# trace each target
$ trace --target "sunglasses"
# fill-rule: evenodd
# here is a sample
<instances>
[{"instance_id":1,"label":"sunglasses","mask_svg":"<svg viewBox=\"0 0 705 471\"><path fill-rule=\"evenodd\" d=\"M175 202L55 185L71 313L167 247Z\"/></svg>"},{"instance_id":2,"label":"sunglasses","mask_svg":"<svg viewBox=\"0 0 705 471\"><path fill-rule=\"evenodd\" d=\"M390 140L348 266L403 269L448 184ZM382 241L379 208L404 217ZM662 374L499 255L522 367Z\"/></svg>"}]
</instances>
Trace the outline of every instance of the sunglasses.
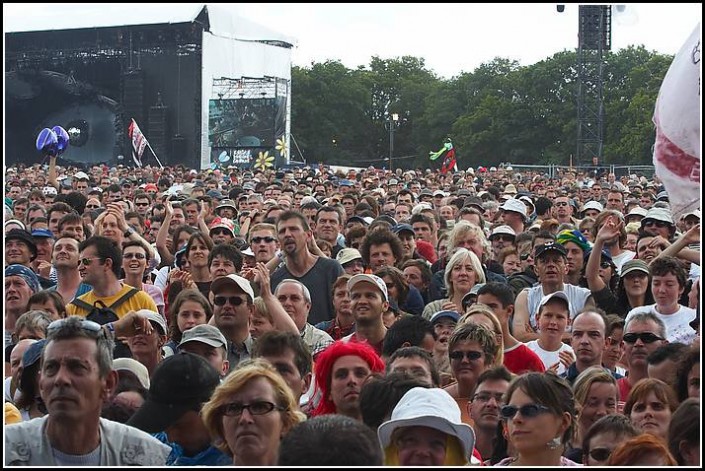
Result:
<instances>
[{"instance_id":1,"label":"sunglasses","mask_svg":"<svg viewBox=\"0 0 705 471\"><path fill-rule=\"evenodd\" d=\"M135 203L135 206L144 207L149 206L149 203Z\"/></svg>"},{"instance_id":2,"label":"sunglasses","mask_svg":"<svg viewBox=\"0 0 705 471\"><path fill-rule=\"evenodd\" d=\"M94 260L104 260L103 258L97 257L95 258L80 258L79 261L81 263L85 266L90 266Z\"/></svg>"},{"instance_id":3,"label":"sunglasses","mask_svg":"<svg viewBox=\"0 0 705 471\"><path fill-rule=\"evenodd\" d=\"M520 260L523 261L527 261L530 256L530 254L528 253L524 253L520 255Z\"/></svg>"},{"instance_id":4,"label":"sunglasses","mask_svg":"<svg viewBox=\"0 0 705 471\"><path fill-rule=\"evenodd\" d=\"M236 417L240 416L246 408L252 415L264 415L273 411L273 410L284 411L286 409L267 401L259 401L249 404L231 403L223 406L223 412L225 416Z\"/></svg>"},{"instance_id":5,"label":"sunglasses","mask_svg":"<svg viewBox=\"0 0 705 471\"><path fill-rule=\"evenodd\" d=\"M228 302L234 306L239 306L246 302L243 298L236 296L227 297L225 296L214 296L214 304L217 306L224 306Z\"/></svg>"},{"instance_id":6,"label":"sunglasses","mask_svg":"<svg viewBox=\"0 0 705 471\"><path fill-rule=\"evenodd\" d=\"M610 267L611 265L611 263L609 262L601 262L600 266L602 269L606 269Z\"/></svg>"},{"instance_id":7,"label":"sunglasses","mask_svg":"<svg viewBox=\"0 0 705 471\"><path fill-rule=\"evenodd\" d=\"M529 404L519 407L512 405L506 405L501 407L500 414L503 419L513 419L519 411L524 418L532 418L551 411L549 408L542 405L534 404Z\"/></svg>"},{"instance_id":8,"label":"sunglasses","mask_svg":"<svg viewBox=\"0 0 705 471\"><path fill-rule=\"evenodd\" d=\"M463 358L467 358L470 362L471 361L479 359L483 356L483 353L478 351L470 351L466 352L460 351L455 351L449 354L449 358L453 360L457 360L462 361Z\"/></svg>"},{"instance_id":9,"label":"sunglasses","mask_svg":"<svg viewBox=\"0 0 705 471\"><path fill-rule=\"evenodd\" d=\"M85 332L92 334L98 334L102 333L102 326L95 322L81 318L80 323L80 328ZM51 334L56 331L67 326L69 322L74 323L77 321L72 318L64 318L53 321L49 324L47 328L47 334Z\"/></svg>"},{"instance_id":10,"label":"sunglasses","mask_svg":"<svg viewBox=\"0 0 705 471\"><path fill-rule=\"evenodd\" d=\"M86 205L85 207L88 209L96 209L102 207L99 205Z\"/></svg>"},{"instance_id":11,"label":"sunglasses","mask_svg":"<svg viewBox=\"0 0 705 471\"><path fill-rule=\"evenodd\" d=\"M251 243L257 244L262 242L271 243L276 241L275 237L267 236L265 237L254 237L251 239Z\"/></svg>"},{"instance_id":12,"label":"sunglasses","mask_svg":"<svg viewBox=\"0 0 705 471\"><path fill-rule=\"evenodd\" d=\"M215 229L211 231L211 234L214 235L232 235L231 231L227 230L229 229L220 228L219 229Z\"/></svg>"},{"instance_id":13,"label":"sunglasses","mask_svg":"<svg viewBox=\"0 0 705 471\"><path fill-rule=\"evenodd\" d=\"M559 206L567 206L570 204L567 202L558 202L553 204L558 207Z\"/></svg>"},{"instance_id":14,"label":"sunglasses","mask_svg":"<svg viewBox=\"0 0 705 471\"><path fill-rule=\"evenodd\" d=\"M605 448L597 448L590 450L589 455L593 460L598 461L604 461L608 460L611 455L613 451L609 449Z\"/></svg>"},{"instance_id":15,"label":"sunglasses","mask_svg":"<svg viewBox=\"0 0 705 471\"><path fill-rule=\"evenodd\" d=\"M134 259L142 260L146 258L145 254L141 253L127 253L123 255L123 259L127 260Z\"/></svg>"},{"instance_id":16,"label":"sunglasses","mask_svg":"<svg viewBox=\"0 0 705 471\"><path fill-rule=\"evenodd\" d=\"M638 340L640 340L644 343L649 344L654 342L658 340L664 340L663 338L649 332L642 333L630 333L624 334L623 339L624 343L633 344Z\"/></svg>"},{"instance_id":17,"label":"sunglasses","mask_svg":"<svg viewBox=\"0 0 705 471\"><path fill-rule=\"evenodd\" d=\"M668 227L669 225L668 223L661 221L651 220L649 220L644 223L644 227L648 227L655 226L661 228Z\"/></svg>"}]
</instances>

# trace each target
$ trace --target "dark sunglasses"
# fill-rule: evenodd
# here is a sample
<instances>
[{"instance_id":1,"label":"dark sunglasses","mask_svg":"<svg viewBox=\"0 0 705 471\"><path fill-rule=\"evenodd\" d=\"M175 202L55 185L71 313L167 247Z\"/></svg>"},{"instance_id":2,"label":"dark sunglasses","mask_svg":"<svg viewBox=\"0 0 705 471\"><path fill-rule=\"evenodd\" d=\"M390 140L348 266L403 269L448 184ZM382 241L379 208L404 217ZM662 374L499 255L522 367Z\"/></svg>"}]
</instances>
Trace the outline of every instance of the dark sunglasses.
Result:
<instances>
[{"instance_id":1,"label":"dark sunglasses","mask_svg":"<svg viewBox=\"0 0 705 471\"><path fill-rule=\"evenodd\" d=\"M606 269L610 267L611 265L611 263L606 261L602 262L601 262L600 266L602 269Z\"/></svg>"},{"instance_id":2,"label":"dark sunglasses","mask_svg":"<svg viewBox=\"0 0 705 471\"><path fill-rule=\"evenodd\" d=\"M238 306L246 302L243 298L236 296L227 297L225 296L214 296L214 304L218 306L224 306L228 302L234 306Z\"/></svg>"},{"instance_id":3,"label":"dark sunglasses","mask_svg":"<svg viewBox=\"0 0 705 471\"><path fill-rule=\"evenodd\" d=\"M219 228L211 231L211 235L231 235L232 237L232 232L227 229L223 228Z\"/></svg>"},{"instance_id":4,"label":"dark sunglasses","mask_svg":"<svg viewBox=\"0 0 705 471\"><path fill-rule=\"evenodd\" d=\"M611 455L613 451L609 449L605 448L597 448L590 450L589 455L593 460L598 461L606 461Z\"/></svg>"},{"instance_id":5,"label":"dark sunglasses","mask_svg":"<svg viewBox=\"0 0 705 471\"><path fill-rule=\"evenodd\" d=\"M634 344L637 340L641 340L644 343L650 344L658 340L664 340L663 338L649 332L642 333L630 333L624 334L623 339L624 343Z\"/></svg>"},{"instance_id":6,"label":"dark sunglasses","mask_svg":"<svg viewBox=\"0 0 705 471\"><path fill-rule=\"evenodd\" d=\"M522 417L528 418L532 418L551 411L549 408L542 405L534 404L528 404L523 406L519 407L512 405L508 405L502 406L500 410L500 414L503 419L513 419L518 412L522 413Z\"/></svg>"},{"instance_id":7,"label":"dark sunglasses","mask_svg":"<svg viewBox=\"0 0 705 471\"><path fill-rule=\"evenodd\" d=\"M670 225L668 223L661 221L653 220L649 220L644 223L644 227L657 226L655 227L662 228L667 227Z\"/></svg>"},{"instance_id":8,"label":"dark sunglasses","mask_svg":"<svg viewBox=\"0 0 705 471\"><path fill-rule=\"evenodd\" d=\"M86 205L85 207L88 209L96 209L102 207L99 205Z\"/></svg>"},{"instance_id":9,"label":"dark sunglasses","mask_svg":"<svg viewBox=\"0 0 705 471\"><path fill-rule=\"evenodd\" d=\"M530 253L522 253L520 256L520 260L522 261L526 261L530 257Z\"/></svg>"},{"instance_id":10,"label":"dark sunglasses","mask_svg":"<svg viewBox=\"0 0 705 471\"><path fill-rule=\"evenodd\" d=\"M477 351L470 351L466 352L460 351L455 351L449 354L449 358L453 360L458 360L462 361L463 358L467 358L470 361L476 360L482 357L484 353Z\"/></svg>"},{"instance_id":11,"label":"dark sunglasses","mask_svg":"<svg viewBox=\"0 0 705 471\"><path fill-rule=\"evenodd\" d=\"M251 243L253 243L257 244L262 242L271 243L276 241L275 237L267 236L265 237L254 237L251 239Z\"/></svg>"},{"instance_id":12,"label":"dark sunglasses","mask_svg":"<svg viewBox=\"0 0 705 471\"><path fill-rule=\"evenodd\" d=\"M142 260L146 258L145 254L141 253L127 253L123 255L123 259L125 259L127 260L135 258L139 260Z\"/></svg>"}]
</instances>

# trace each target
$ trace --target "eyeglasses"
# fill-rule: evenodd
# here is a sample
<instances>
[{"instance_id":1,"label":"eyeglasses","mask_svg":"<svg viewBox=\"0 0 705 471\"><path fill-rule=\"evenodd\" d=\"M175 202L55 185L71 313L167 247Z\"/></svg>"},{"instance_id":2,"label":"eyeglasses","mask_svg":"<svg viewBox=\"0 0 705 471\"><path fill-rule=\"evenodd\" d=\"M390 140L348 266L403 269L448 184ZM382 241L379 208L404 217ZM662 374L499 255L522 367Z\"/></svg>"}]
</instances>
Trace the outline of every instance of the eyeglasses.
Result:
<instances>
[{"instance_id":1,"label":"eyeglasses","mask_svg":"<svg viewBox=\"0 0 705 471\"><path fill-rule=\"evenodd\" d=\"M567 202L557 202L553 204L556 206L567 206L570 204Z\"/></svg>"},{"instance_id":2,"label":"eyeglasses","mask_svg":"<svg viewBox=\"0 0 705 471\"><path fill-rule=\"evenodd\" d=\"M476 360L482 357L484 353L477 351L470 351L466 352L460 351L454 351L449 354L449 358L453 360L457 360L462 361L463 358L467 358L470 361Z\"/></svg>"},{"instance_id":3,"label":"eyeglasses","mask_svg":"<svg viewBox=\"0 0 705 471\"><path fill-rule=\"evenodd\" d=\"M613 452L614 451L606 448L595 448L589 451L589 455L593 460L598 461L607 461Z\"/></svg>"},{"instance_id":4,"label":"eyeglasses","mask_svg":"<svg viewBox=\"0 0 705 471\"><path fill-rule=\"evenodd\" d=\"M123 259L127 260L131 259L135 259L142 260L146 258L145 254L139 253L127 253L123 255Z\"/></svg>"},{"instance_id":5,"label":"eyeglasses","mask_svg":"<svg viewBox=\"0 0 705 471\"><path fill-rule=\"evenodd\" d=\"M497 403L503 403L503 393L496 393L482 392L476 394L473 398L474 401L485 402L485 403L490 401L493 397Z\"/></svg>"},{"instance_id":6,"label":"eyeglasses","mask_svg":"<svg viewBox=\"0 0 705 471\"><path fill-rule=\"evenodd\" d=\"M227 404L223 406L223 414L227 416L234 417L239 417L246 408L252 415L264 415L276 410L285 412L286 408L278 406L268 401L259 401L249 404L233 403Z\"/></svg>"},{"instance_id":7,"label":"eyeglasses","mask_svg":"<svg viewBox=\"0 0 705 471\"><path fill-rule=\"evenodd\" d=\"M228 302L234 306L238 306L246 302L243 298L236 296L227 297L225 296L214 296L214 304L218 306L224 306Z\"/></svg>"},{"instance_id":8,"label":"eyeglasses","mask_svg":"<svg viewBox=\"0 0 705 471\"><path fill-rule=\"evenodd\" d=\"M94 260L104 260L104 258L97 257L95 258L80 258L79 261L81 263L85 266L90 266Z\"/></svg>"},{"instance_id":9,"label":"eyeglasses","mask_svg":"<svg viewBox=\"0 0 705 471\"><path fill-rule=\"evenodd\" d=\"M667 227L670 225L668 223L661 221L653 220L649 220L645 222L644 223L644 227L657 226L655 227L662 228Z\"/></svg>"},{"instance_id":10,"label":"eyeglasses","mask_svg":"<svg viewBox=\"0 0 705 471\"><path fill-rule=\"evenodd\" d=\"M650 332L644 332L642 333L628 333L623 335L623 341L630 344L634 344L637 340L641 340L644 343L650 344L658 340L664 340L663 338L656 335Z\"/></svg>"},{"instance_id":11,"label":"eyeglasses","mask_svg":"<svg viewBox=\"0 0 705 471\"><path fill-rule=\"evenodd\" d=\"M81 329L85 332L93 335L102 333L103 330L101 325L95 322L86 319L82 319L78 321ZM49 335L58 330L66 326L70 323L76 323L77 321L73 318L64 318L53 321L49 324L47 328L47 334Z\"/></svg>"},{"instance_id":12,"label":"eyeglasses","mask_svg":"<svg viewBox=\"0 0 705 471\"><path fill-rule=\"evenodd\" d=\"M275 237L267 236L265 237L254 237L251 239L251 243L258 244L262 242L271 243L276 241Z\"/></svg>"},{"instance_id":13,"label":"eyeglasses","mask_svg":"<svg viewBox=\"0 0 705 471\"><path fill-rule=\"evenodd\" d=\"M609 268L611 265L611 263L606 261L605 262L601 262L600 267L600 268L605 269Z\"/></svg>"},{"instance_id":14,"label":"eyeglasses","mask_svg":"<svg viewBox=\"0 0 705 471\"><path fill-rule=\"evenodd\" d=\"M150 205L148 204L150 203L137 203L136 201L135 206L145 207Z\"/></svg>"},{"instance_id":15,"label":"eyeglasses","mask_svg":"<svg viewBox=\"0 0 705 471\"><path fill-rule=\"evenodd\" d=\"M542 405L534 404L528 404L523 406L519 407L512 405L507 405L503 406L500 410L500 414L503 419L513 419L517 413L517 412L521 412L522 417L529 418L537 417L538 415L546 413L552 410Z\"/></svg>"}]
</instances>

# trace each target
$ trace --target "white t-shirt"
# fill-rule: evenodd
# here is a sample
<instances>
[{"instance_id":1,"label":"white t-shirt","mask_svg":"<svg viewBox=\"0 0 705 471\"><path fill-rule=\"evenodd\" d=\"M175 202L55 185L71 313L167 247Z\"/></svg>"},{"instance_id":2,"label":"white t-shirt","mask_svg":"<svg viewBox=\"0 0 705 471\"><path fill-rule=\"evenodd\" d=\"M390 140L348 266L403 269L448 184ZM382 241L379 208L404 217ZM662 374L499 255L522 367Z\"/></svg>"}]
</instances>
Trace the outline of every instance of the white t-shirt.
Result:
<instances>
[{"instance_id":1,"label":"white t-shirt","mask_svg":"<svg viewBox=\"0 0 705 471\"><path fill-rule=\"evenodd\" d=\"M612 258L612 260L616 267L617 275L621 274L621 269L623 264L635 258L636 253L632 251L626 250L619 255Z\"/></svg>"},{"instance_id":2,"label":"white t-shirt","mask_svg":"<svg viewBox=\"0 0 705 471\"><path fill-rule=\"evenodd\" d=\"M680 305L680 309L676 313L665 315L659 313L656 308L656 304L652 305L637 307L628 312L624 323L628 323L633 316L638 313L645 313L649 312L654 313L657 317L663 321L666 327L666 337L669 342L679 342L690 346L696 338L696 331L691 328L689 324L695 318L697 314L695 310L685 306Z\"/></svg>"},{"instance_id":3,"label":"white t-shirt","mask_svg":"<svg viewBox=\"0 0 705 471\"><path fill-rule=\"evenodd\" d=\"M575 357L572 347L564 343L561 343L561 347L555 351L547 351L540 347L537 340L532 340L525 344L528 348L538 355L547 370L556 363L559 363L557 373L559 375L565 372L566 368L560 361L559 353L563 351L568 351Z\"/></svg>"}]
</instances>

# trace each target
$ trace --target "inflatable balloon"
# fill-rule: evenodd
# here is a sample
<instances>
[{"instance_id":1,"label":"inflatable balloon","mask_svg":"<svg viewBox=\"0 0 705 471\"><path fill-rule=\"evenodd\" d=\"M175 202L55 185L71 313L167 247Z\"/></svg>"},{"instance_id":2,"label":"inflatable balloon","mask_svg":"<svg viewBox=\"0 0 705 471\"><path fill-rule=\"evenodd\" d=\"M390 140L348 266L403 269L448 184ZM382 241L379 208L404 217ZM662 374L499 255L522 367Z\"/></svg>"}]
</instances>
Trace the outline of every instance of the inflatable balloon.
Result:
<instances>
[{"instance_id":1,"label":"inflatable balloon","mask_svg":"<svg viewBox=\"0 0 705 471\"><path fill-rule=\"evenodd\" d=\"M58 140L57 149L57 153L60 155L68 148L69 144L69 136L66 130L62 127L57 125L52 128L52 130L56 135Z\"/></svg>"},{"instance_id":2,"label":"inflatable balloon","mask_svg":"<svg viewBox=\"0 0 705 471\"><path fill-rule=\"evenodd\" d=\"M52 130L48 128L44 128L39 134L37 138L36 145L37 150L41 152L46 155L52 156L56 156L58 151L58 138L56 133Z\"/></svg>"}]
</instances>

